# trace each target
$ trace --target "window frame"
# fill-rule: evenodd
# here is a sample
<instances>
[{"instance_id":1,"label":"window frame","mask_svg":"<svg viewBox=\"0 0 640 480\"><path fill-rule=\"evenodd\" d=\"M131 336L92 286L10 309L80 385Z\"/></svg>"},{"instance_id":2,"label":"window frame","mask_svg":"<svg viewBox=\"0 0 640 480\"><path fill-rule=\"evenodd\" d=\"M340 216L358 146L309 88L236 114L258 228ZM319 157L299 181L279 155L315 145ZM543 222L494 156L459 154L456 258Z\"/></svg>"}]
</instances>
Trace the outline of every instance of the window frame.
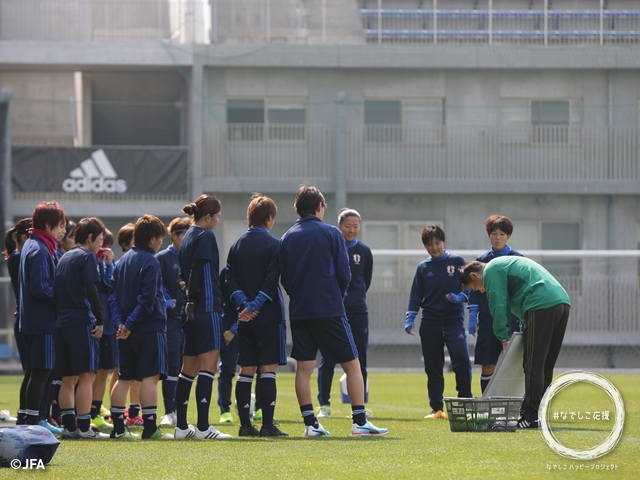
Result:
<instances>
[{"instance_id":1,"label":"window frame","mask_svg":"<svg viewBox=\"0 0 640 480\"><path fill-rule=\"evenodd\" d=\"M225 102L226 140L231 144L237 145L244 144L256 144L260 143L284 145L285 144L299 145L308 143L308 129L309 101L308 97L299 97L287 96L283 97L273 96L265 96L261 97L249 96L226 96ZM286 124L270 124L269 119L269 107L270 101L272 104L289 102L303 104L305 113L305 122L301 124L293 123L289 125L299 127L302 133L302 138L288 139L271 138L271 125L288 125ZM263 101L264 109L264 123L228 123L229 101ZM262 126L261 139L235 140L230 134L233 127L247 125L255 126L258 132L258 126Z\"/></svg>"},{"instance_id":2,"label":"window frame","mask_svg":"<svg viewBox=\"0 0 640 480\"><path fill-rule=\"evenodd\" d=\"M584 124L584 102L582 98L575 97L563 98L540 98L536 97L526 98L509 97L500 99L500 126L503 130L501 133L501 145L522 145L548 147L579 147L582 143L582 132ZM541 141L536 138L537 134L536 128L545 127L544 125L533 125L533 102L568 102L569 106L569 123L566 127L567 131L566 136L566 141ZM510 104L523 103L526 102L528 111L526 123L522 123L504 124L504 108ZM503 138L509 134L503 128L520 126L527 129L526 134L526 139L519 139ZM572 111L579 106L580 112L580 117L577 123L572 123Z\"/></svg>"},{"instance_id":3,"label":"window frame","mask_svg":"<svg viewBox=\"0 0 640 480\"><path fill-rule=\"evenodd\" d=\"M441 97L399 98L383 97L368 97L363 99L362 113L363 123L363 132L362 136L364 145L369 147L402 145L403 146L441 146L444 144L445 110L445 98ZM407 139L405 115L405 105L408 103L421 103L422 101L426 106L431 102L438 102L440 109L440 123L438 127L430 127L428 126L422 127L428 129L438 129L435 140L414 141ZM367 102L400 102L400 122L397 126L399 130L398 140L387 141L369 140L369 129L376 126L389 128L397 125L391 124L369 124L365 123ZM416 126L416 129L421 128Z\"/></svg>"}]
</instances>

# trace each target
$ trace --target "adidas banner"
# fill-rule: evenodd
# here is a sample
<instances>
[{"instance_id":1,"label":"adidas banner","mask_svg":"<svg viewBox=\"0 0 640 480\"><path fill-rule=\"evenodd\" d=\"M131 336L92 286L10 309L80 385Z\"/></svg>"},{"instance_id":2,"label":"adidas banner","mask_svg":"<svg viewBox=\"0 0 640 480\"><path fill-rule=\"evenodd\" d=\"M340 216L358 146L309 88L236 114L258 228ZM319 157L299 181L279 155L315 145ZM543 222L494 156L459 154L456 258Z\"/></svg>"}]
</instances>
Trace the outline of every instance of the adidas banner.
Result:
<instances>
[{"instance_id":1,"label":"adidas banner","mask_svg":"<svg viewBox=\"0 0 640 480\"><path fill-rule=\"evenodd\" d=\"M172 148L84 147L80 148L66 147L12 147L12 181L13 191L20 192L111 193L115 195L160 193L179 194L187 194L187 162L188 150L184 148Z\"/></svg>"}]
</instances>

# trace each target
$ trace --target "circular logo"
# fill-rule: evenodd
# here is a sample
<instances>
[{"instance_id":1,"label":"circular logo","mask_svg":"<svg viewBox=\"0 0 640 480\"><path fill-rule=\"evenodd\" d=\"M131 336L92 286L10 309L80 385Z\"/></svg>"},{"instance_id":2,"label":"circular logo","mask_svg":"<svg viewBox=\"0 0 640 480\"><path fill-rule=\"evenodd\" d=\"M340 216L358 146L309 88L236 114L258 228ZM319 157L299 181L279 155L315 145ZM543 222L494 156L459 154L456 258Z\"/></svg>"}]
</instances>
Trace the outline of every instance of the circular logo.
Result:
<instances>
[{"instance_id":1,"label":"circular logo","mask_svg":"<svg viewBox=\"0 0 640 480\"><path fill-rule=\"evenodd\" d=\"M578 460L592 460L604 456L614 449L621 437L623 429L625 416L623 400L619 392L612 383L600 375L594 373L575 371L562 374L554 379L544 396L540 405L540 423L543 436L550 448L563 457ZM547 420L549 407L553 396L568 386L578 382L585 382L601 388L611 399L615 407L614 427L608 437L601 444L586 450L575 450L562 445L549 427Z\"/></svg>"},{"instance_id":2,"label":"circular logo","mask_svg":"<svg viewBox=\"0 0 640 480\"><path fill-rule=\"evenodd\" d=\"M10 465L12 469L17 469L21 468L21 463L19 459L13 459L12 461L11 459Z\"/></svg>"}]
</instances>

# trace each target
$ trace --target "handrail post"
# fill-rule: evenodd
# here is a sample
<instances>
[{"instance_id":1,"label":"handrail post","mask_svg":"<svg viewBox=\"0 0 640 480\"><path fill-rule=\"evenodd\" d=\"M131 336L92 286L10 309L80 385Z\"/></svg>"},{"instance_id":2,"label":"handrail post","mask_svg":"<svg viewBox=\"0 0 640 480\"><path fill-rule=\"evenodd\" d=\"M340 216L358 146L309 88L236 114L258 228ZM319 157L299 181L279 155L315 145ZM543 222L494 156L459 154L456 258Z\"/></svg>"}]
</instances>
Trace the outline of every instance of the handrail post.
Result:
<instances>
[{"instance_id":1,"label":"handrail post","mask_svg":"<svg viewBox=\"0 0 640 480\"><path fill-rule=\"evenodd\" d=\"M433 0L433 43L437 45L437 0Z\"/></svg>"},{"instance_id":2,"label":"handrail post","mask_svg":"<svg viewBox=\"0 0 640 480\"><path fill-rule=\"evenodd\" d=\"M382 23L382 0L378 0L378 44L382 44L382 35L381 31Z\"/></svg>"},{"instance_id":3,"label":"handrail post","mask_svg":"<svg viewBox=\"0 0 640 480\"><path fill-rule=\"evenodd\" d=\"M603 45L603 39L604 19L604 0L600 0L600 34L599 41L600 45Z\"/></svg>"},{"instance_id":4,"label":"handrail post","mask_svg":"<svg viewBox=\"0 0 640 480\"><path fill-rule=\"evenodd\" d=\"M544 0L544 46L548 45L548 0Z\"/></svg>"},{"instance_id":5,"label":"handrail post","mask_svg":"<svg viewBox=\"0 0 640 480\"><path fill-rule=\"evenodd\" d=\"M493 7L492 9L493 0L489 0L489 10L488 15L489 13L489 18L488 20L489 24L488 29L489 27L489 44L492 44L492 25Z\"/></svg>"},{"instance_id":6,"label":"handrail post","mask_svg":"<svg viewBox=\"0 0 640 480\"><path fill-rule=\"evenodd\" d=\"M266 0L266 39L267 43L270 43L271 37L271 26L270 22L271 18L271 2L270 0Z\"/></svg>"},{"instance_id":7,"label":"handrail post","mask_svg":"<svg viewBox=\"0 0 640 480\"><path fill-rule=\"evenodd\" d=\"M322 0L322 43L326 43L326 0Z\"/></svg>"},{"instance_id":8,"label":"handrail post","mask_svg":"<svg viewBox=\"0 0 640 480\"><path fill-rule=\"evenodd\" d=\"M346 93L343 91L338 91L336 98L336 113L337 117L336 126L335 155L335 171L334 175L335 187L335 219L340 209L347 206L347 196L346 173L347 172L345 155L346 145Z\"/></svg>"}]
</instances>

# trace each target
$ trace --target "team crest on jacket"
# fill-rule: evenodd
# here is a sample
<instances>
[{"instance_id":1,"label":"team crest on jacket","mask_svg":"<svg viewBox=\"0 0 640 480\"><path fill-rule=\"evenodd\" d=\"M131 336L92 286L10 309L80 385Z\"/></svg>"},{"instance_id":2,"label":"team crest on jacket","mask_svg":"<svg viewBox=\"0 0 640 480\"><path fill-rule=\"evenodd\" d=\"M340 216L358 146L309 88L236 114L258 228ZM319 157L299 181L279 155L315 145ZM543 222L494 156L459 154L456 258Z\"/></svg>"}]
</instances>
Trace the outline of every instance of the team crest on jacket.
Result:
<instances>
[{"instance_id":1,"label":"team crest on jacket","mask_svg":"<svg viewBox=\"0 0 640 480\"><path fill-rule=\"evenodd\" d=\"M361 256L358 254L354 254L353 257L354 263L356 264L360 264Z\"/></svg>"},{"instance_id":2,"label":"team crest on jacket","mask_svg":"<svg viewBox=\"0 0 640 480\"><path fill-rule=\"evenodd\" d=\"M453 265L449 265L448 267L447 265L447 272L449 276L453 276L455 272L455 267Z\"/></svg>"}]
</instances>

